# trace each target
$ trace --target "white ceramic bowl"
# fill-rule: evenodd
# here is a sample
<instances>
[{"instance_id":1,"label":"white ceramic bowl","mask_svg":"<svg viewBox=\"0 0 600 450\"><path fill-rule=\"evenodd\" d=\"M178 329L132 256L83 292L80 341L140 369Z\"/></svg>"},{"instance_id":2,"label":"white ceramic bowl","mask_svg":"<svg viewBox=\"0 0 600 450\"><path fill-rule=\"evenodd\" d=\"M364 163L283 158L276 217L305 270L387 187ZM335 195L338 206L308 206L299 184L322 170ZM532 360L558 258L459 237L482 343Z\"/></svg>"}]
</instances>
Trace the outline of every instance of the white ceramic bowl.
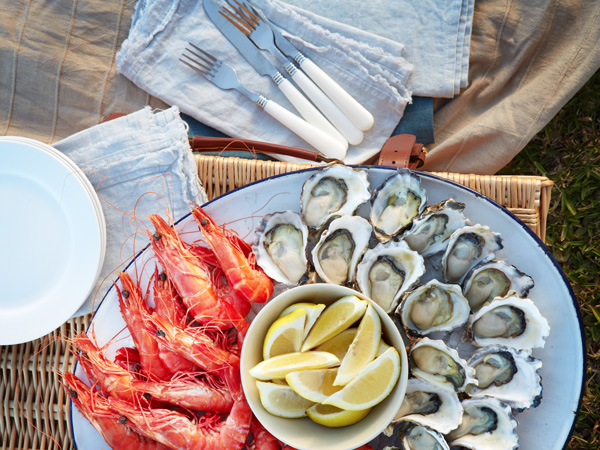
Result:
<instances>
[{"instance_id":1,"label":"white ceramic bowl","mask_svg":"<svg viewBox=\"0 0 600 450\"><path fill-rule=\"evenodd\" d=\"M404 342L397 328L390 317L376 304L360 293L349 288L331 284L313 284L291 288L267 303L254 319L246 335L241 355L241 374L243 388L248 402L255 415L265 428L278 439L297 449L324 450L349 450L369 442L381 433L391 421L398 409L404 397L408 375L408 365ZM264 338L269 327L289 305L300 302L308 302L330 304L346 295L355 295L369 301L374 305L382 320L383 335L387 343L394 346L398 350L401 360L401 372L398 382L387 398L377 405L373 409L364 419L353 425L339 428L330 428L317 424L308 418L288 419L272 415L264 409L260 401L255 379L249 374L249 370L262 360L262 350Z\"/></svg>"}]
</instances>

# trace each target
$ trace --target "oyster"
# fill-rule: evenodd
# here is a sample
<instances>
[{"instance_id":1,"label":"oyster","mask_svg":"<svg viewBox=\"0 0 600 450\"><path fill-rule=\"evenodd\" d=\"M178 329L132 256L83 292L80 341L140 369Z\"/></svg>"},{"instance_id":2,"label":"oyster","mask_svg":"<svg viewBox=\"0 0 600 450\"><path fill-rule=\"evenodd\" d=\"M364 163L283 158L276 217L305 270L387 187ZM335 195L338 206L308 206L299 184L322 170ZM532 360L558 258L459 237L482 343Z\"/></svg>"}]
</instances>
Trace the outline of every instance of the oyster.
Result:
<instances>
[{"instance_id":1,"label":"oyster","mask_svg":"<svg viewBox=\"0 0 600 450\"><path fill-rule=\"evenodd\" d=\"M462 422L458 428L448 434L447 438L451 446L463 447L471 449L498 449L512 450L518 448L518 437L516 433L517 422L513 417L509 406L493 398L466 399L462 403L464 410Z\"/></svg>"},{"instance_id":2,"label":"oyster","mask_svg":"<svg viewBox=\"0 0 600 450\"><path fill-rule=\"evenodd\" d=\"M336 164L315 171L303 185L300 200L301 213L304 221L311 230L318 231L333 217L353 214L361 204L369 200L371 196L371 192L367 172L360 169L355 169L348 166Z\"/></svg>"},{"instance_id":3,"label":"oyster","mask_svg":"<svg viewBox=\"0 0 600 450\"><path fill-rule=\"evenodd\" d=\"M396 173L388 177L374 193L371 204L370 220L378 240L385 242L398 233L410 226L414 218L424 210L426 203L426 193L421 185L419 177L406 169L398 169Z\"/></svg>"},{"instance_id":4,"label":"oyster","mask_svg":"<svg viewBox=\"0 0 600 450\"><path fill-rule=\"evenodd\" d=\"M409 420L428 427L440 433L445 434L458 427L462 419L463 409L457 394L455 391L437 387L423 380L416 378L412 378L408 380L405 396L401 405L392 422L392 424L396 423L402 420Z\"/></svg>"},{"instance_id":5,"label":"oyster","mask_svg":"<svg viewBox=\"0 0 600 450\"><path fill-rule=\"evenodd\" d=\"M488 226L476 225L463 227L457 230L450 236L447 247L442 258L442 271L445 282L461 283L465 276L473 267L482 262L490 260L494 258L495 252L503 248L502 240L499 234L491 231Z\"/></svg>"},{"instance_id":6,"label":"oyster","mask_svg":"<svg viewBox=\"0 0 600 450\"><path fill-rule=\"evenodd\" d=\"M467 360L468 365L475 369L475 377L478 381L478 386L469 386L466 391L471 397L479 397L486 396L496 398L506 403L516 411L521 411L528 408L538 406L542 396L542 386L539 371L542 366L542 362L525 351L502 346L490 346L475 351Z\"/></svg>"},{"instance_id":7,"label":"oyster","mask_svg":"<svg viewBox=\"0 0 600 450\"><path fill-rule=\"evenodd\" d=\"M389 241L385 243L380 243L373 248L367 250L357 268L356 279L359 289L389 313L396 307L402 294L416 284L425 271L423 257L416 252L412 251L405 242Z\"/></svg>"},{"instance_id":8,"label":"oyster","mask_svg":"<svg viewBox=\"0 0 600 450\"><path fill-rule=\"evenodd\" d=\"M436 431L412 421L407 420L399 423L397 434L400 439L400 449L409 450L449 450L450 448L442 435Z\"/></svg>"},{"instance_id":9,"label":"oyster","mask_svg":"<svg viewBox=\"0 0 600 450\"><path fill-rule=\"evenodd\" d=\"M299 213L292 211L283 211L265 215L261 220L256 230L256 236L253 251L256 256L257 262L267 275L276 281L287 284L297 284L305 275L309 268L307 253L308 230L302 221Z\"/></svg>"},{"instance_id":10,"label":"oyster","mask_svg":"<svg viewBox=\"0 0 600 450\"><path fill-rule=\"evenodd\" d=\"M450 331L466 323L469 316L469 306L467 300L463 297L461 288L457 285L440 283L437 279L433 279L426 284L418 287L406 294L396 312L400 317L407 334L412 335L426 335L438 331Z\"/></svg>"},{"instance_id":11,"label":"oyster","mask_svg":"<svg viewBox=\"0 0 600 450\"><path fill-rule=\"evenodd\" d=\"M514 266L502 261L493 261L477 265L466 277L463 284L463 292L468 301L472 311L477 311L486 303L490 302L496 297L503 297L511 290L515 291L519 297L526 297L531 289L535 285L533 279L528 275L520 271Z\"/></svg>"},{"instance_id":12,"label":"oyster","mask_svg":"<svg viewBox=\"0 0 600 450\"><path fill-rule=\"evenodd\" d=\"M420 338L409 350L408 357L411 374L432 384L448 389L452 389L458 392L462 392L468 384L473 384L477 385L477 380L474 378L475 370L467 365L466 361L461 358L456 350L449 347L441 340L432 340L428 338Z\"/></svg>"},{"instance_id":13,"label":"oyster","mask_svg":"<svg viewBox=\"0 0 600 450\"><path fill-rule=\"evenodd\" d=\"M449 238L454 231L470 224L470 221L462 213L466 205L450 199L433 205L428 206L419 217L414 220L411 228L403 233L402 240L406 241L411 249L426 257L444 251L448 242Z\"/></svg>"},{"instance_id":14,"label":"oyster","mask_svg":"<svg viewBox=\"0 0 600 450\"><path fill-rule=\"evenodd\" d=\"M505 297L497 298L491 303L483 307L476 313L470 316L465 333L466 337L472 341L473 345L481 347L492 345L503 345L518 349L529 350L539 347L544 347L545 339L549 334L550 328L548 322L541 314L531 299L520 299L513 290Z\"/></svg>"},{"instance_id":15,"label":"oyster","mask_svg":"<svg viewBox=\"0 0 600 450\"><path fill-rule=\"evenodd\" d=\"M335 284L344 284L350 282L354 279L357 263L367 248L372 231L372 227L367 220L359 216L342 216L332 221L329 226L322 234L319 241L312 250L312 260L316 271L323 281Z\"/></svg>"}]
</instances>

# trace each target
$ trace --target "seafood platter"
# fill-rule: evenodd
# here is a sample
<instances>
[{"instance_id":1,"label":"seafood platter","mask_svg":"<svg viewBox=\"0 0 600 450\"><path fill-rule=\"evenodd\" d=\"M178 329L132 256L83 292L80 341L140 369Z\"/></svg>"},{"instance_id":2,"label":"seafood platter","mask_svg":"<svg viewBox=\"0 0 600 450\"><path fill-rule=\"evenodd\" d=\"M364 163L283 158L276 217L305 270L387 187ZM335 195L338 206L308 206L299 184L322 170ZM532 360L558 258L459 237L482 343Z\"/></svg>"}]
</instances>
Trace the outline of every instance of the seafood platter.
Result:
<instances>
[{"instance_id":1,"label":"seafood platter","mask_svg":"<svg viewBox=\"0 0 600 450\"><path fill-rule=\"evenodd\" d=\"M282 175L254 183L217 198L178 221L173 229L156 215L152 220L155 230L147 231L146 246L111 288L96 313L88 331L75 345L81 350L74 376L66 374L65 383L77 408L72 408L73 439L79 448L100 449L110 445L110 430L102 436L88 421L110 419L145 437L160 440L168 448L216 448L213 441L226 448L260 448L265 430L245 406L235 369L246 328L266 301L293 286L315 282L345 285L365 294L388 313L404 336L410 372L406 394L391 425L369 445L373 448L446 448L509 449L562 448L570 435L583 387L584 359L582 329L577 303L562 270L542 242L508 211L472 190L427 174L387 168L333 165ZM164 404L174 400L160 396L193 379L200 401L188 404L191 386L183 386L184 399L165 409ZM169 309L162 318L156 312L164 298L183 307L183 312ZM182 316L191 316L196 325L191 335L181 333ZM156 360L173 364L170 374L160 376L162 368L152 367ZM211 276L181 263L199 259ZM171 376L185 366L194 377ZM171 436L177 428L179 436L189 434L188 444ZM86 389L89 377L104 389ZM112 389L119 398L106 402L106 391ZM119 393L111 382L120 379L125 393ZM190 410L208 412L190 421ZM81 398L93 403L100 414L87 408ZM213 294L227 306L210 303ZM144 375L132 380L131 372Z\"/></svg>"}]
</instances>

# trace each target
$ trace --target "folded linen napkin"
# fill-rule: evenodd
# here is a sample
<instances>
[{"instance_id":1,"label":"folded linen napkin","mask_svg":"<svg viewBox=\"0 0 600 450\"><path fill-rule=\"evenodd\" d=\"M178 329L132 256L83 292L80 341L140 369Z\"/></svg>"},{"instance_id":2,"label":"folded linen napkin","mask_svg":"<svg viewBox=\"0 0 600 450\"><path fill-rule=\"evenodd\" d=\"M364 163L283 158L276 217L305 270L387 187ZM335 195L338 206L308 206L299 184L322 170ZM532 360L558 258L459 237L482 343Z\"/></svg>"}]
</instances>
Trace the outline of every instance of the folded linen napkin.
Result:
<instances>
[{"instance_id":1,"label":"folded linen napkin","mask_svg":"<svg viewBox=\"0 0 600 450\"><path fill-rule=\"evenodd\" d=\"M220 32L206 15L201 0L138 0L129 35L117 55L117 71L154 96L171 105L176 105L186 114L232 137L263 141L303 148L312 148L307 143L285 128L237 91L223 91L183 64L178 61L189 40L236 69L239 79L247 88L259 92L289 109L294 110L269 77L260 76L229 41ZM361 145L350 146L345 162L353 164L362 163L377 153L397 125L410 98L410 92L404 87L412 67L401 56L403 45L345 25L333 33L327 27L331 21L317 17L309 17L292 10L280 2L268 0L252 1L294 44L349 92L373 114L376 124L367 132Z\"/></svg>"},{"instance_id":2,"label":"folded linen napkin","mask_svg":"<svg viewBox=\"0 0 600 450\"><path fill-rule=\"evenodd\" d=\"M78 165L91 182L99 196L106 222L107 242L105 261L95 288L74 317L92 312L98 305L116 277L116 271L124 269L133 256L147 244L149 240L139 235L152 227L147 219L150 214L161 214L165 219L177 220L189 212L191 201L201 204L207 201L206 195L197 175L196 165L187 138L187 126L180 117L177 106L160 112L154 112L147 106L138 112L94 126L53 144L55 148L62 152Z\"/></svg>"},{"instance_id":3,"label":"folded linen napkin","mask_svg":"<svg viewBox=\"0 0 600 450\"><path fill-rule=\"evenodd\" d=\"M284 0L292 9L310 17L321 16L331 19L328 28L335 33L345 24L403 44L405 48L403 55L413 66L413 71L407 83L407 87L415 96L436 97L452 97L468 84L469 52L475 0L371 0L367 2L360 0L335 0L324 2L320 0Z\"/></svg>"}]
</instances>

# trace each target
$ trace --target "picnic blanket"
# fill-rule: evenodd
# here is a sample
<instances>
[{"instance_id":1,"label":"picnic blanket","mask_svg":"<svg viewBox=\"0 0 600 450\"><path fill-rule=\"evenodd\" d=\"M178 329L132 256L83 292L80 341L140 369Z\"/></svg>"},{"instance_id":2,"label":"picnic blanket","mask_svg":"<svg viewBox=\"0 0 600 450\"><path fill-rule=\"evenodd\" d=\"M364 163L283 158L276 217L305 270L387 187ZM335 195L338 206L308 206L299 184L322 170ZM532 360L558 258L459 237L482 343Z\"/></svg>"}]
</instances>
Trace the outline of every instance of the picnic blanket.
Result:
<instances>
[{"instance_id":1,"label":"picnic blanket","mask_svg":"<svg viewBox=\"0 0 600 450\"><path fill-rule=\"evenodd\" d=\"M453 98L436 98L434 113L435 140L424 169L468 173L493 174L509 162L600 67L600 2L590 1L559 2L514 0L477 0L474 6L469 62L468 86ZM0 134L5 135L20 135L52 143L92 126L114 112L131 113L147 106L164 109L170 106L148 94L125 77L116 74L115 56L129 33L135 2L130 0L114 1L91 0L84 2L52 0L43 3L0 0ZM427 23L410 23L415 35L426 34L431 25Z\"/></svg>"}]
</instances>

